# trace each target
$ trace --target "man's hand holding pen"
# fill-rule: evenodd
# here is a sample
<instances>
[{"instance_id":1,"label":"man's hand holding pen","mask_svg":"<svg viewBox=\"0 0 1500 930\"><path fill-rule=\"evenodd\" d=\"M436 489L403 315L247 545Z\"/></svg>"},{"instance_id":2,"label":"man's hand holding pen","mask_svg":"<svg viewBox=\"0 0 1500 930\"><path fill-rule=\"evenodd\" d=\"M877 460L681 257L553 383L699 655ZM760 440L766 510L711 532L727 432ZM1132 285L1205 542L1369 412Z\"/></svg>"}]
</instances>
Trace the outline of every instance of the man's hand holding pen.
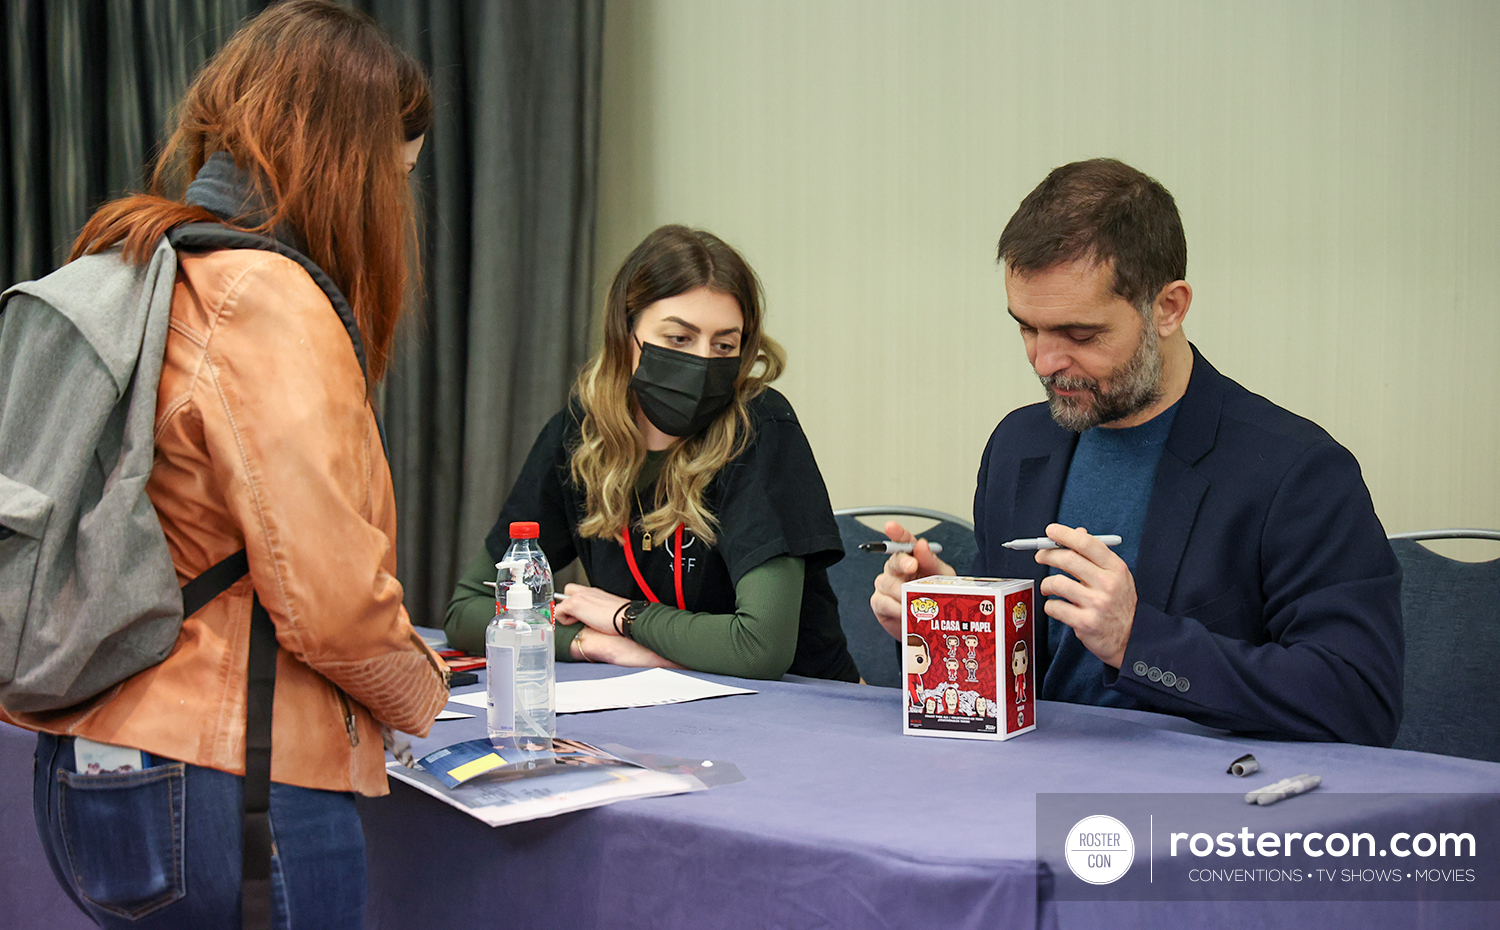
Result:
<instances>
[{"instance_id":1,"label":"man's hand holding pen","mask_svg":"<svg viewBox=\"0 0 1500 930\"><path fill-rule=\"evenodd\" d=\"M915 543L912 553L894 553L888 558L883 571L875 580L875 589L870 602L875 617L892 636L900 637L902 629L902 584L916 578L939 574L956 575L954 569L935 555L926 540L918 540L899 523L892 521L885 524L884 531L889 539L896 542Z\"/></svg>"},{"instance_id":2,"label":"man's hand holding pen","mask_svg":"<svg viewBox=\"0 0 1500 930\"><path fill-rule=\"evenodd\" d=\"M1137 600L1134 579L1127 565L1104 541L1087 533L1084 528L1071 528L1058 524L1049 524L1046 534L1058 544L1058 548L1037 550L1035 561L1064 573L1050 575L1041 582L1039 593L1050 598L1044 605L1045 613L1072 628L1082 645L1107 665L1117 669L1121 666L1132 627Z\"/></svg>"}]
</instances>

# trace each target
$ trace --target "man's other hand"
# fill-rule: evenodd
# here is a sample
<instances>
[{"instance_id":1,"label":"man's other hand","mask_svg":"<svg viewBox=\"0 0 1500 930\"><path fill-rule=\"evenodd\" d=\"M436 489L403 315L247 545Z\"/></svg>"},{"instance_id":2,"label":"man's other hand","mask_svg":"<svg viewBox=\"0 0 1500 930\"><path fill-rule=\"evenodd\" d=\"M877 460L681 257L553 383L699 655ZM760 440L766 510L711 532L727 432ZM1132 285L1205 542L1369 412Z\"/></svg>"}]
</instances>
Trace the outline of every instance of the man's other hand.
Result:
<instances>
[{"instance_id":1,"label":"man's other hand","mask_svg":"<svg viewBox=\"0 0 1500 930\"><path fill-rule=\"evenodd\" d=\"M1049 575L1041 583L1040 594L1054 598L1045 602L1044 613L1072 628L1082 645L1107 665L1117 669L1121 666L1132 627L1137 598L1133 577L1124 561L1107 546L1081 527L1077 529L1050 523L1045 532L1061 548L1037 550L1035 561L1065 573Z\"/></svg>"},{"instance_id":2,"label":"man's other hand","mask_svg":"<svg viewBox=\"0 0 1500 930\"><path fill-rule=\"evenodd\" d=\"M897 542L916 542L913 553L894 553L890 555L881 574L876 578L870 604L876 618L887 632L898 640L902 631L902 584L916 578L939 574L956 575L954 569L931 552L929 545L925 539L917 539L899 523L892 521L885 524L884 531L890 540Z\"/></svg>"}]
</instances>

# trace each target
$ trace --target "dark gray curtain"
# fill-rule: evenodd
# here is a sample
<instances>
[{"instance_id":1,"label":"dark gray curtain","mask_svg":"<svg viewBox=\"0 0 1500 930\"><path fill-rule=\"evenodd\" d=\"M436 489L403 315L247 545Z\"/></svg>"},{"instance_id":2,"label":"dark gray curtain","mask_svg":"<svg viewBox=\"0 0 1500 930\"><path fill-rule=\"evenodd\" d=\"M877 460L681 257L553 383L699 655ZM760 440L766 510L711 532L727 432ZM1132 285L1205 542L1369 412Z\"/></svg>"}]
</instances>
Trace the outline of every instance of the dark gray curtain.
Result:
<instances>
[{"instance_id":1,"label":"dark gray curtain","mask_svg":"<svg viewBox=\"0 0 1500 930\"><path fill-rule=\"evenodd\" d=\"M408 608L417 622L440 626L455 579L480 547L537 433L560 408L588 348L598 143L603 0L498 0L486 3L373 0L367 6L390 32L429 67L433 82L436 118L419 166L428 222L424 253L428 312L415 325L385 386L385 412L399 515L398 555Z\"/></svg>"},{"instance_id":2,"label":"dark gray curtain","mask_svg":"<svg viewBox=\"0 0 1500 930\"><path fill-rule=\"evenodd\" d=\"M159 143L172 108L196 70L246 16L264 7L264 0L203 0L145 3L134 0L2 0L5 61L3 96L0 100L0 278L6 283L42 276L64 260L74 237L92 211L104 200L144 184L143 169Z\"/></svg>"},{"instance_id":3,"label":"dark gray curtain","mask_svg":"<svg viewBox=\"0 0 1500 930\"><path fill-rule=\"evenodd\" d=\"M431 70L436 117L417 171L424 211L422 307L405 331L382 395L399 516L398 559L414 621L439 626L456 575L478 549L538 430L565 402L569 384L587 353L598 143L602 0L355 0ZM0 0L6 55L0 113L0 284L41 276L64 260L74 235L100 202L143 184L143 172L190 77L243 18L266 6L261 0Z\"/></svg>"}]
</instances>

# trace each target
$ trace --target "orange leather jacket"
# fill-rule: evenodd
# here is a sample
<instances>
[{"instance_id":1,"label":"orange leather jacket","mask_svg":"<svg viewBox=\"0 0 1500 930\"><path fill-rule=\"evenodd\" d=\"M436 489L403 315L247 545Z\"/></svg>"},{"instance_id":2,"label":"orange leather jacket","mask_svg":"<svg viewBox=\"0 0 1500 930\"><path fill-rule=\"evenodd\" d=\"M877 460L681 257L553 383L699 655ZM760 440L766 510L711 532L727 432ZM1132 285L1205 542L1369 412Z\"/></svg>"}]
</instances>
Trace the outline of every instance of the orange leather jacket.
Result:
<instances>
[{"instance_id":1,"label":"orange leather jacket","mask_svg":"<svg viewBox=\"0 0 1500 930\"><path fill-rule=\"evenodd\" d=\"M22 726L129 747L236 774L243 774L248 639L253 591L258 593L276 628L279 645L273 724L272 779L286 784L375 795L387 794L381 724L424 736L447 698L446 665L414 634L395 573L395 510L392 484L361 369L342 322L317 284L294 261L263 251L229 250L181 257L158 399L155 461L147 490L159 514L181 583L242 548L248 549L250 574L187 620L169 657L82 707L48 715L11 715Z\"/></svg>"}]
</instances>

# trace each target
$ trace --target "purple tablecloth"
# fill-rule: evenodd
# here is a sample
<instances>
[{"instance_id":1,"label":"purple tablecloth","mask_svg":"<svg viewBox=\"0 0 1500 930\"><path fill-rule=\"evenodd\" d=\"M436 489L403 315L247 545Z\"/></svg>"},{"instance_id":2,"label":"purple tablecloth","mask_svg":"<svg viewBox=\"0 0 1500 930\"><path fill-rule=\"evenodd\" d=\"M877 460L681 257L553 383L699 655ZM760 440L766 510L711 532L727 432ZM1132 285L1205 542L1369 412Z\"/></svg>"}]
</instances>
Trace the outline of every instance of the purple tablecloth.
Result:
<instances>
[{"instance_id":1,"label":"purple tablecloth","mask_svg":"<svg viewBox=\"0 0 1500 930\"><path fill-rule=\"evenodd\" d=\"M1038 731L1004 743L900 736L901 691L825 682L739 683L761 693L684 704L559 717L559 735L668 755L732 761L747 780L692 794L635 801L494 830L411 788L393 782L391 797L361 802L369 844L371 928L548 927L1044 928L1202 926L1434 927L1492 927L1500 923L1500 905L1493 902L1093 902L1053 900L1045 873L1039 884L1035 829L1037 792L1148 793L1242 792L1250 785L1308 771L1324 775L1323 792L1439 792L1492 815L1500 803L1500 765L1406 752L1331 744L1279 743L1236 738L1159 715L1041 702ZM56 888L37 847L29 811L30 735L0 726L0 827L7 837L0 863L1 928L87 926ZM477 718L436 724L417 754L485 732ZM1253 751L1264 767L1265 779L1236 780L1223 772L1232 758ZM610 668L564 666L563 679L624 673Z\"/></svg>"}]
</instances>

